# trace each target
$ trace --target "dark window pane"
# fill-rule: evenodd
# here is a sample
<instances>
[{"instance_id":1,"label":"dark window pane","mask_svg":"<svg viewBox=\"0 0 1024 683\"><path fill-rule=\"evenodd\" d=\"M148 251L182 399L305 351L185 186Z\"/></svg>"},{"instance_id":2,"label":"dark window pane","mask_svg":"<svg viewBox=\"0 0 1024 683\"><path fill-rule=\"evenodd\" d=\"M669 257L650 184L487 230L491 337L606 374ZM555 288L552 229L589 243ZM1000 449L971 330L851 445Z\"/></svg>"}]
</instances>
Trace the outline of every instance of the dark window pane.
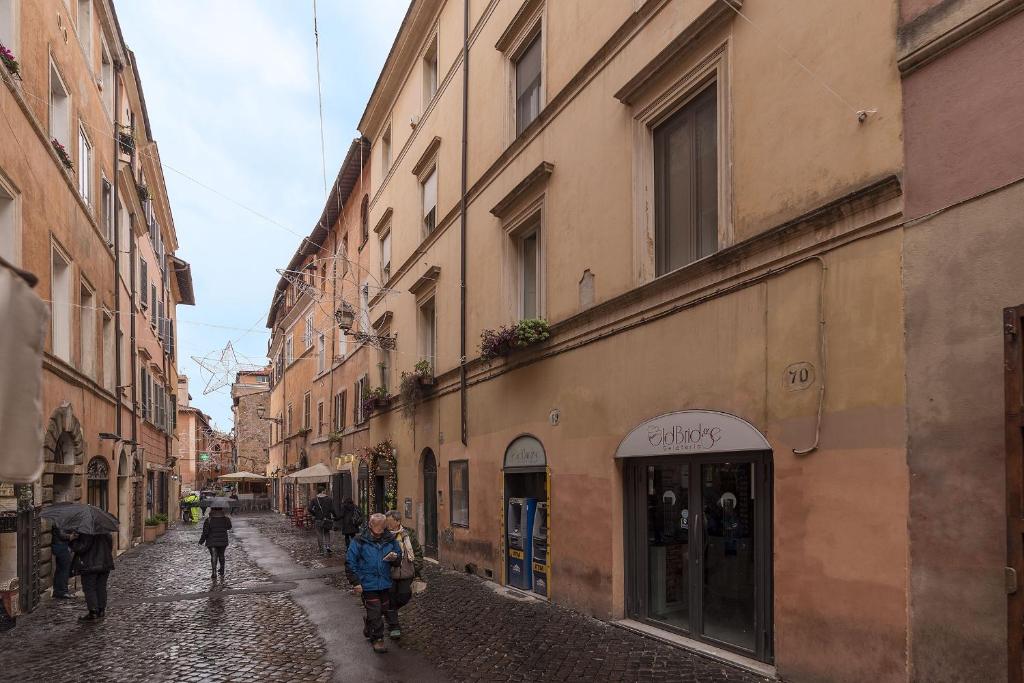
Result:
<instances>
[{"instance_id":1,"label":"dark window pane","mask_svg":"<svg viewBox=\"0 0 1024 683\"><path fill-rule=\"evenodd\" d=\"M717 135L716 88L712 85L654 130L656 274L661 275L715 252L717 248Z\"/></svg>"},{"instance_id":2,"label":"dark window pane","mask_svg":"<svg viewBox=\"0 0 1024 683\"><path fill-rule=\"evenodd\" d=\"M541 84L541 37L539 33L522 54L516 63L516 106L517 136L539 115Z\"/></svg>"},{"instance_id":3,"label":"dark window pane","mask_svg":"<svg viewBox=\"0 0 1024 683\"><path fill-rule=\"evenodd\" d=\"M538 314L538 270L537 243L538 233L534 233L524 239L522 243L522 257L523 279L522 286L523 300L522 304L523 312L523 318L528 319L536 318Z\"/></svg>"}]
</instances>

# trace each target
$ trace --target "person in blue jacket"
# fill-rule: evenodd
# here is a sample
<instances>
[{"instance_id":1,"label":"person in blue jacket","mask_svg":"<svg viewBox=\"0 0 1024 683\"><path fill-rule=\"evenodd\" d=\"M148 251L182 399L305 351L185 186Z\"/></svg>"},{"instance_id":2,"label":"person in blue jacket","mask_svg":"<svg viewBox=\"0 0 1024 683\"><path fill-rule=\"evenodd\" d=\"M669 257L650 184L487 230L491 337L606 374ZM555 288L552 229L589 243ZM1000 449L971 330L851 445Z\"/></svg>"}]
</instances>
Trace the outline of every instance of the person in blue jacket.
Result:
<instances>
[{"instance_id":1,"label":"person in blue jacket","mask_svg":"<svg viewBox=\"0 0 1024 683\"><path fill-rule=\"evenodd\" d=\"M364 620L364 635L371 641L374 651L380 653L387 652L384 616L389 607L389 592L392 586L391 569L401 563L402 551L393 534L387 531L385 514L376 513L371 515L365 528L353 540L348 549L345 568L348 581L352 584L357 595L361 595L366 613Z\"/></svg>"}]
</instances>

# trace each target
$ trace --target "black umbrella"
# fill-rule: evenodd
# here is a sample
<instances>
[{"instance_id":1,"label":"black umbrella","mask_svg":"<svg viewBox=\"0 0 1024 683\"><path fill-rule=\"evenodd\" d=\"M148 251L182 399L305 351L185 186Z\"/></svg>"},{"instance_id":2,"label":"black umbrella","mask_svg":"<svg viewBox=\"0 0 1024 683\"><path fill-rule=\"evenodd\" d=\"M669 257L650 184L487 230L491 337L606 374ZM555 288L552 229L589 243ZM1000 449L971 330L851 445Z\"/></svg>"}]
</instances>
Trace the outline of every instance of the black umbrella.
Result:
<instances>
[{"instance_id":1,"label":"black umbrella","mask_svg":"<svg viewBox=\"0 0 1024 683\"><path fill-rule=\"evenodd\" d=\"M66 533L75 532L82 534L97 534L109 532L117 532L119 528L119 522L116 517L97 507L87 504L68 502L60 502L44 507L40 514L44 518L49 519L59 528Z\"/></svg>"}]
</instances>

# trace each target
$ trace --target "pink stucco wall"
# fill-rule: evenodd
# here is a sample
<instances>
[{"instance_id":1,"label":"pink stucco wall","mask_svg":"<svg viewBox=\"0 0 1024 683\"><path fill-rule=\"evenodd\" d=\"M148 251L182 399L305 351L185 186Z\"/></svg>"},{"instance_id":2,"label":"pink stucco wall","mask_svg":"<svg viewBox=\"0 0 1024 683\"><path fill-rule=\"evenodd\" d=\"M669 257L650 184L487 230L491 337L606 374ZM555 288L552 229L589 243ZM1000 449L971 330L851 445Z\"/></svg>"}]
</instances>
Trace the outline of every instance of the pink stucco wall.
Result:
<instances>
[{"instance_id":1,"label":"pink stucco wall","mask_svg":"<svg viewBox=\"0 0 1024 683\"><path fill-rule=\"evenodd\" d=\"M907 218L914 218L1020 178L1024 173L1024 13L1020 13L907 76L904 81L906 174L905 179Z\"/></svg>"}]
</instances>

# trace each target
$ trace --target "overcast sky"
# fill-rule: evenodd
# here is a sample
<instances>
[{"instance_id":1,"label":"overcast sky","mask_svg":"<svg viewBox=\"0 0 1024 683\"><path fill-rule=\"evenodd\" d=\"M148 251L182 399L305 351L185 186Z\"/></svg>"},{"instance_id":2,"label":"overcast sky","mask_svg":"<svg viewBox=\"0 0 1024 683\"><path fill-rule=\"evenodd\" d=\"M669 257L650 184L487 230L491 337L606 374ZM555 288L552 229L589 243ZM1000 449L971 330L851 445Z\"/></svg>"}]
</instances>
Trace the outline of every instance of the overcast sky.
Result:
<instances>
[{"instance_id":1,"label":"overcast sky","mask_svg":"<svg viewBox=\"0 0 1024 683\"><path fill-rule=\"evenodd\" d=\"M324 200L313 27L313 0L174 0L117 0L116 6L126 42L136 54L154 137L159 144L179 245L178 256L191 263L197 306L178 306L179 370L190 377L191 403L211 415L221 429L231 428L229 386L205 395L206 376L191 358L218 355L230 340L238 351L255 362L265 362L269 331L265 326L270 301L279 276L274 269L286 267L300 240L294 233L308 235L322 212ZM318 0L328 182L333 181L408 4L408 0Z\"/></svg>"}]
</instances>

